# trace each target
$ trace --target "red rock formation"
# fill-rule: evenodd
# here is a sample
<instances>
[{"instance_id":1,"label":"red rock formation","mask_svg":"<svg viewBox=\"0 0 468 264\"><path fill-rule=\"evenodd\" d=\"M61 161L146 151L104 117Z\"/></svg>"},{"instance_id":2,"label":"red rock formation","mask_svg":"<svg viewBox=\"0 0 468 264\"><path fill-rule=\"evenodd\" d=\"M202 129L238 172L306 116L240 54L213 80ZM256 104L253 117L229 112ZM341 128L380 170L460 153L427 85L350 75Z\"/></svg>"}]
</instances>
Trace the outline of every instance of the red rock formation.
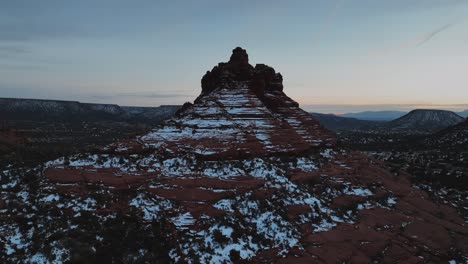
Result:
<instances>
[{"instance_id":1,"label":"red rock formation","mask_svg":"<svg viewBox=\"0 0 468 264\"><path fill-rule=\"evenodd\" d=\"M99 154L84 158L72 157L68 166L61 160L49 163L45 172L50 181L57 183L100 184L121 189L139 186L139 196L128 198L129 205L142 210L146 220L162 215L172 223L172 245L171 256L175 262L227 262L237 254L240 259L256 262L301 263L368 263L374 261L384 263L439 263L468 255L468 229L453 208L433 204L423 192L412 187L407 174L396 176L385 169L384 165L371 162L362 153L342 151L336 148L333 136L283 92L282 76L266 65L250 66L246 51L236 47L228 63L221 63L202 78L202 93L193 104L186 104L176 117L166 122L160 127L133 141L112 145Z\"/></svg>"},{"instance_id":2,"label":"red rock formation","mask_svg":"<svg viewBox=\"0 0 468 264\"><path fill-rule=\"evenodd\" d=\"M147 147L160 146L168 156L178 156L190 153L205 159L236 159L254 157L262 157L274 154L300 154L320 146L333 146L336 140L324 129L306 112L299 108L297 103L283 93L282 78L280 74L275 72L273 68L260 64L254 68L248 62L248 56L242 48L235 48L229 62L221 63L203 77L202 82L202 94L195 100L194 104L185 104L175 118L165 123L164 127L156 130L140 139Z\"/></svg>"}]
</instances>

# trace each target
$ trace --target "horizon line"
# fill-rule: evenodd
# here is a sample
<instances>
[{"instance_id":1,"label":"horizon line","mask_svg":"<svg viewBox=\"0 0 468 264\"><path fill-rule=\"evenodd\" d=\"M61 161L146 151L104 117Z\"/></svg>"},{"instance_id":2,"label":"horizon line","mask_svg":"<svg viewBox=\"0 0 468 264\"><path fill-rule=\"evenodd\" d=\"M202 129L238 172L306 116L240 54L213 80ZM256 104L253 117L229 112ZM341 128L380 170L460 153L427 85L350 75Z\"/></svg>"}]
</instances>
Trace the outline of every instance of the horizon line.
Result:
<instances>
[{"instance_id":1,"label":"horizon line","mask_svg":"<svg viewBox=\"0 0 468 264\"><path fill-rule=\"evenodd\" d=\"M468 111L468 104L425 104L417 103L411 104L412 103L393 104L350 104L340 103L332 104L328 103L326 104L300 104L300 108L303 108L306 112L311 112L340 115L341 114L367 112L392 111L407 112L418 109L445 110L456 112ZM32 100L51 101L74 102L89 104L117 105L124 107L154 107L172 105L183 105L182 101L180 104L174 103L167 103L155 105L153 106L145 104L122 104L114 102L98 102L91 100L90 101L58 99L49 99L25 97L0 97L0 99L15 99Z\"/></svg>"}]
</instances>

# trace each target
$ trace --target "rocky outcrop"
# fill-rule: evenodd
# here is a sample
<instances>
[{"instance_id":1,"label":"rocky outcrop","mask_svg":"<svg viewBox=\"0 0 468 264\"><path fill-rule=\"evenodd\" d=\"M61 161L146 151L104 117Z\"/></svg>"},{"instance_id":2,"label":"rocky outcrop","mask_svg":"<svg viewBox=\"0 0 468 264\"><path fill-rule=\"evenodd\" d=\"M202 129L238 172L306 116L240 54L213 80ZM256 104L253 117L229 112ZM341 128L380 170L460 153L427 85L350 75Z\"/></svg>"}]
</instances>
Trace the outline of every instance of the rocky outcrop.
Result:
<instances>
[{"instance_id":1,"label":"rocky outcrop","mask_svg":"<svg viewBox=\"0 0 468 264\"><path fill-rule=\"evenodd\" d=\"M168 222L166 229L171 249L169 255L173 262L216 263L247 261L258 263L367 263L371 262L392 263L440 263L452 260L462 261L468 254L468 229L453 208L434 204L423 191L413 188L407 174L396 175L388 171L383 163L372 161L361 153L345 151L336 147L335 138L308 113L298 108L298 104L284 94L281 75L266 65L250 66L246 51L236 47L228 63L221 63L202 78L202 94L191 104L186 104L175 117L149 133L134 140L112 144L98 153L75 156L46 163L44 172L50 187L36 197L37 201L52 201L50 206L68 211L70 193L78 193L85 196L90 185L106 190L97 193L105 205L97 204L86 208L97 212L99 208L140 211L142 222L163 219ZM51 196L50 192L60 193L59 199L46 198ZM118 199L114 198L112 192L119 192ZM136 193L121 191L138 189Z\"/></svg>"},{"instance_id":2,"label":"rocky outcrop","mask_svg":"<svg viewBox=\"0 0 468 264\"><path fill-rule=\"evenodd\" d=\"M237 87L239 82L245 83L258 97L268 102L269 102L266 93L282 92L283 88L282 80L282 76L280 73L276 73L274 69L264 64L258 64L254 67L249 64L248 55L244 49L238 47L234 49L229 61L226 63L220 63L202 77L202 96L207 94L219 87L229 87L234 90Z\"/></svg>"},{"instance_id":3,"label":"rocky outcrop","mask_svg":"<svg viewBox=\"0 0 468 264\"><path fill-rule=\"evenodd\" d=\"M239 47L234 49L229 61L230 62L224 63L220 63L211 70L206 73L203 77L201 81L202 87L202 95L207 94L220 87L230 87L237 82L247 82L251 80L254 73L254 68L249 64L249 60L248 55L244 49Z\"/></svg>"}]
</instances>

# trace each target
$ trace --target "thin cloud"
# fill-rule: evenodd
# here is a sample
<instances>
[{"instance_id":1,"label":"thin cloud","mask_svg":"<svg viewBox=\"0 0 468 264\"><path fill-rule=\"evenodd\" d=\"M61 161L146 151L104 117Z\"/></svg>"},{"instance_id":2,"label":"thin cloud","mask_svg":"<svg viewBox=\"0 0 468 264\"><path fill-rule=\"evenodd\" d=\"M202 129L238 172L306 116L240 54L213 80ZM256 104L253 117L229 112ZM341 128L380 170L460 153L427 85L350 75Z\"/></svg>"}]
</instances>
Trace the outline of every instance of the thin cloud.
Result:
<instances>
[{"instance_id":1,"label":"thin cloud","mask_svg":"<svg viewBox=\"0 0 468 264\"><path fill-rule=\"evenodd\" d=\"M454 22L446 24L438 28L437 28L421 37L420 38L416 45L416 47L418 47L431 40L437 35L438 35L445 31L451 27L464 22L467 18L468 17L460 17Z\"/></svg>"},{"instance_id":2,"label":"thin cloud","mask_svg":"<svg viewBox=\"0 0 468 264\"><path fill-rule=\"evenodd\" d=\"M393 48L391 48L386 51L398 51L406 49L415 48L419 47L433 39L435 36L445 31L449 28L456 24L457 23L448 23L429 32L422 35L418 36L415 38L405 42L392 49Z\"/></svg>"},{"instance_id":3,"label":"thin cloud","mask_svg":"<svg viewBox=\"0 0 468 264\"><path fill-rule=\"evenodd\" d=\"M397 52L420 47L434 39L436 36L442 33L452 27L461 22L462 21L456 21L458 22L448 23L437 28L431 31L404 42L392 47L388 47L381 50L376 50L369 53L369 56L381 55L384 54Z\"/></svg>"},{"instance_id":4,"label":"thin cloud","mask_svg":"<svg viewBox=\"0 0 468 264\"><path fill-rule=\"evenodd\" d=\"M449 28L455 24L456 23L448 23L450 24L443 25L443 26L432 31L427 34L420 39L419 40L415 46L417 47L421 46L432 39L437 35L441 33Z\"/></svg>"}]
</instances>

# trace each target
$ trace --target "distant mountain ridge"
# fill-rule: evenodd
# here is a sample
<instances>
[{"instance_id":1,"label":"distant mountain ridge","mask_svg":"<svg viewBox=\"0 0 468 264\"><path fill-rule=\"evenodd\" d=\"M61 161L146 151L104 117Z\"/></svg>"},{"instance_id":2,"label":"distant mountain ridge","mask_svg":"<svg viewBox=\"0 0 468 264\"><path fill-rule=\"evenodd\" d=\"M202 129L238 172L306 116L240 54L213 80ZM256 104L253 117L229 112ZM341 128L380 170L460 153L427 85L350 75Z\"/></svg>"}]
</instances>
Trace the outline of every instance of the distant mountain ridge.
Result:
<instances>
[{"instance_id":1,"label":"distant mountain ridge","mask_svg":"<svg viewBox=\"0 0 468 264\"><path fill-rule=\"evenodd\" d=\"M383 123L378 121L364 120L355 118L339 116L339 115L328 114L314 113L310 114L317 119L321 125L328 129L336 132L349 131L357 131L368 130L374 128Z\"/></svg>"},{"instance_id":2,"label":"distant mountain ridge","mask_svg":"<svg viewBox=\"0 0 468 264\"><path fill-rule=\"evenodd\" d=\"M337 115L343 117L354 118L362 120L381 121L388 121L396 119L406 114L407 114L407 112L401 111L366 111L362 112L348 113Z\"/></svg>"},{"instance_id":3,"label":"distant mountain ridge","mask_svg":"<svg viewBox=\"0 0 468 264\"><path fill-rule=\"evenodd\" d=\"M49 100L39 99L0 98L0 117L4 120L26 120L31 119L54 120L99 120L103 119L116 120L127 120L131 119L135 120L158 121L166 119L174 114L180 107L176 105L164 105L156 107L141 107L121 106L114 104L106 104L84 103L76 101Z\"/></svg>"},{"instance_id":4,"label":"distant mountain ridge","mask_svg":"<svg viewBox=\"0 0 468 264\"><path fill-rule=\"evenodd\" d=\"M403 116L409 112L407 111L365 111L361 112L353 112L342 114L338 114L337 116L350 118L354 118L362 120L379 121L389 121L394 120ZM455 112L455 113L460 116L466 118L468 117L468 110L463 110L465 111Z\"/></svg>"},{"instance_id":5,"label":"distant mountain ridge","mask_svg":"<svg viewBox=\"0 0 468 264\"><path fill-rule=\"evenodd\" d=\"M390 121L379 121L365 120L328 114L311 113L323 126L330 130L337 132L358 132L384 134L396 134L400 133L407 134L430 134L458 124L464 120L464 118L451 111L442 110L416 109L397 119Z\"/></svg>"}]
</instances>

